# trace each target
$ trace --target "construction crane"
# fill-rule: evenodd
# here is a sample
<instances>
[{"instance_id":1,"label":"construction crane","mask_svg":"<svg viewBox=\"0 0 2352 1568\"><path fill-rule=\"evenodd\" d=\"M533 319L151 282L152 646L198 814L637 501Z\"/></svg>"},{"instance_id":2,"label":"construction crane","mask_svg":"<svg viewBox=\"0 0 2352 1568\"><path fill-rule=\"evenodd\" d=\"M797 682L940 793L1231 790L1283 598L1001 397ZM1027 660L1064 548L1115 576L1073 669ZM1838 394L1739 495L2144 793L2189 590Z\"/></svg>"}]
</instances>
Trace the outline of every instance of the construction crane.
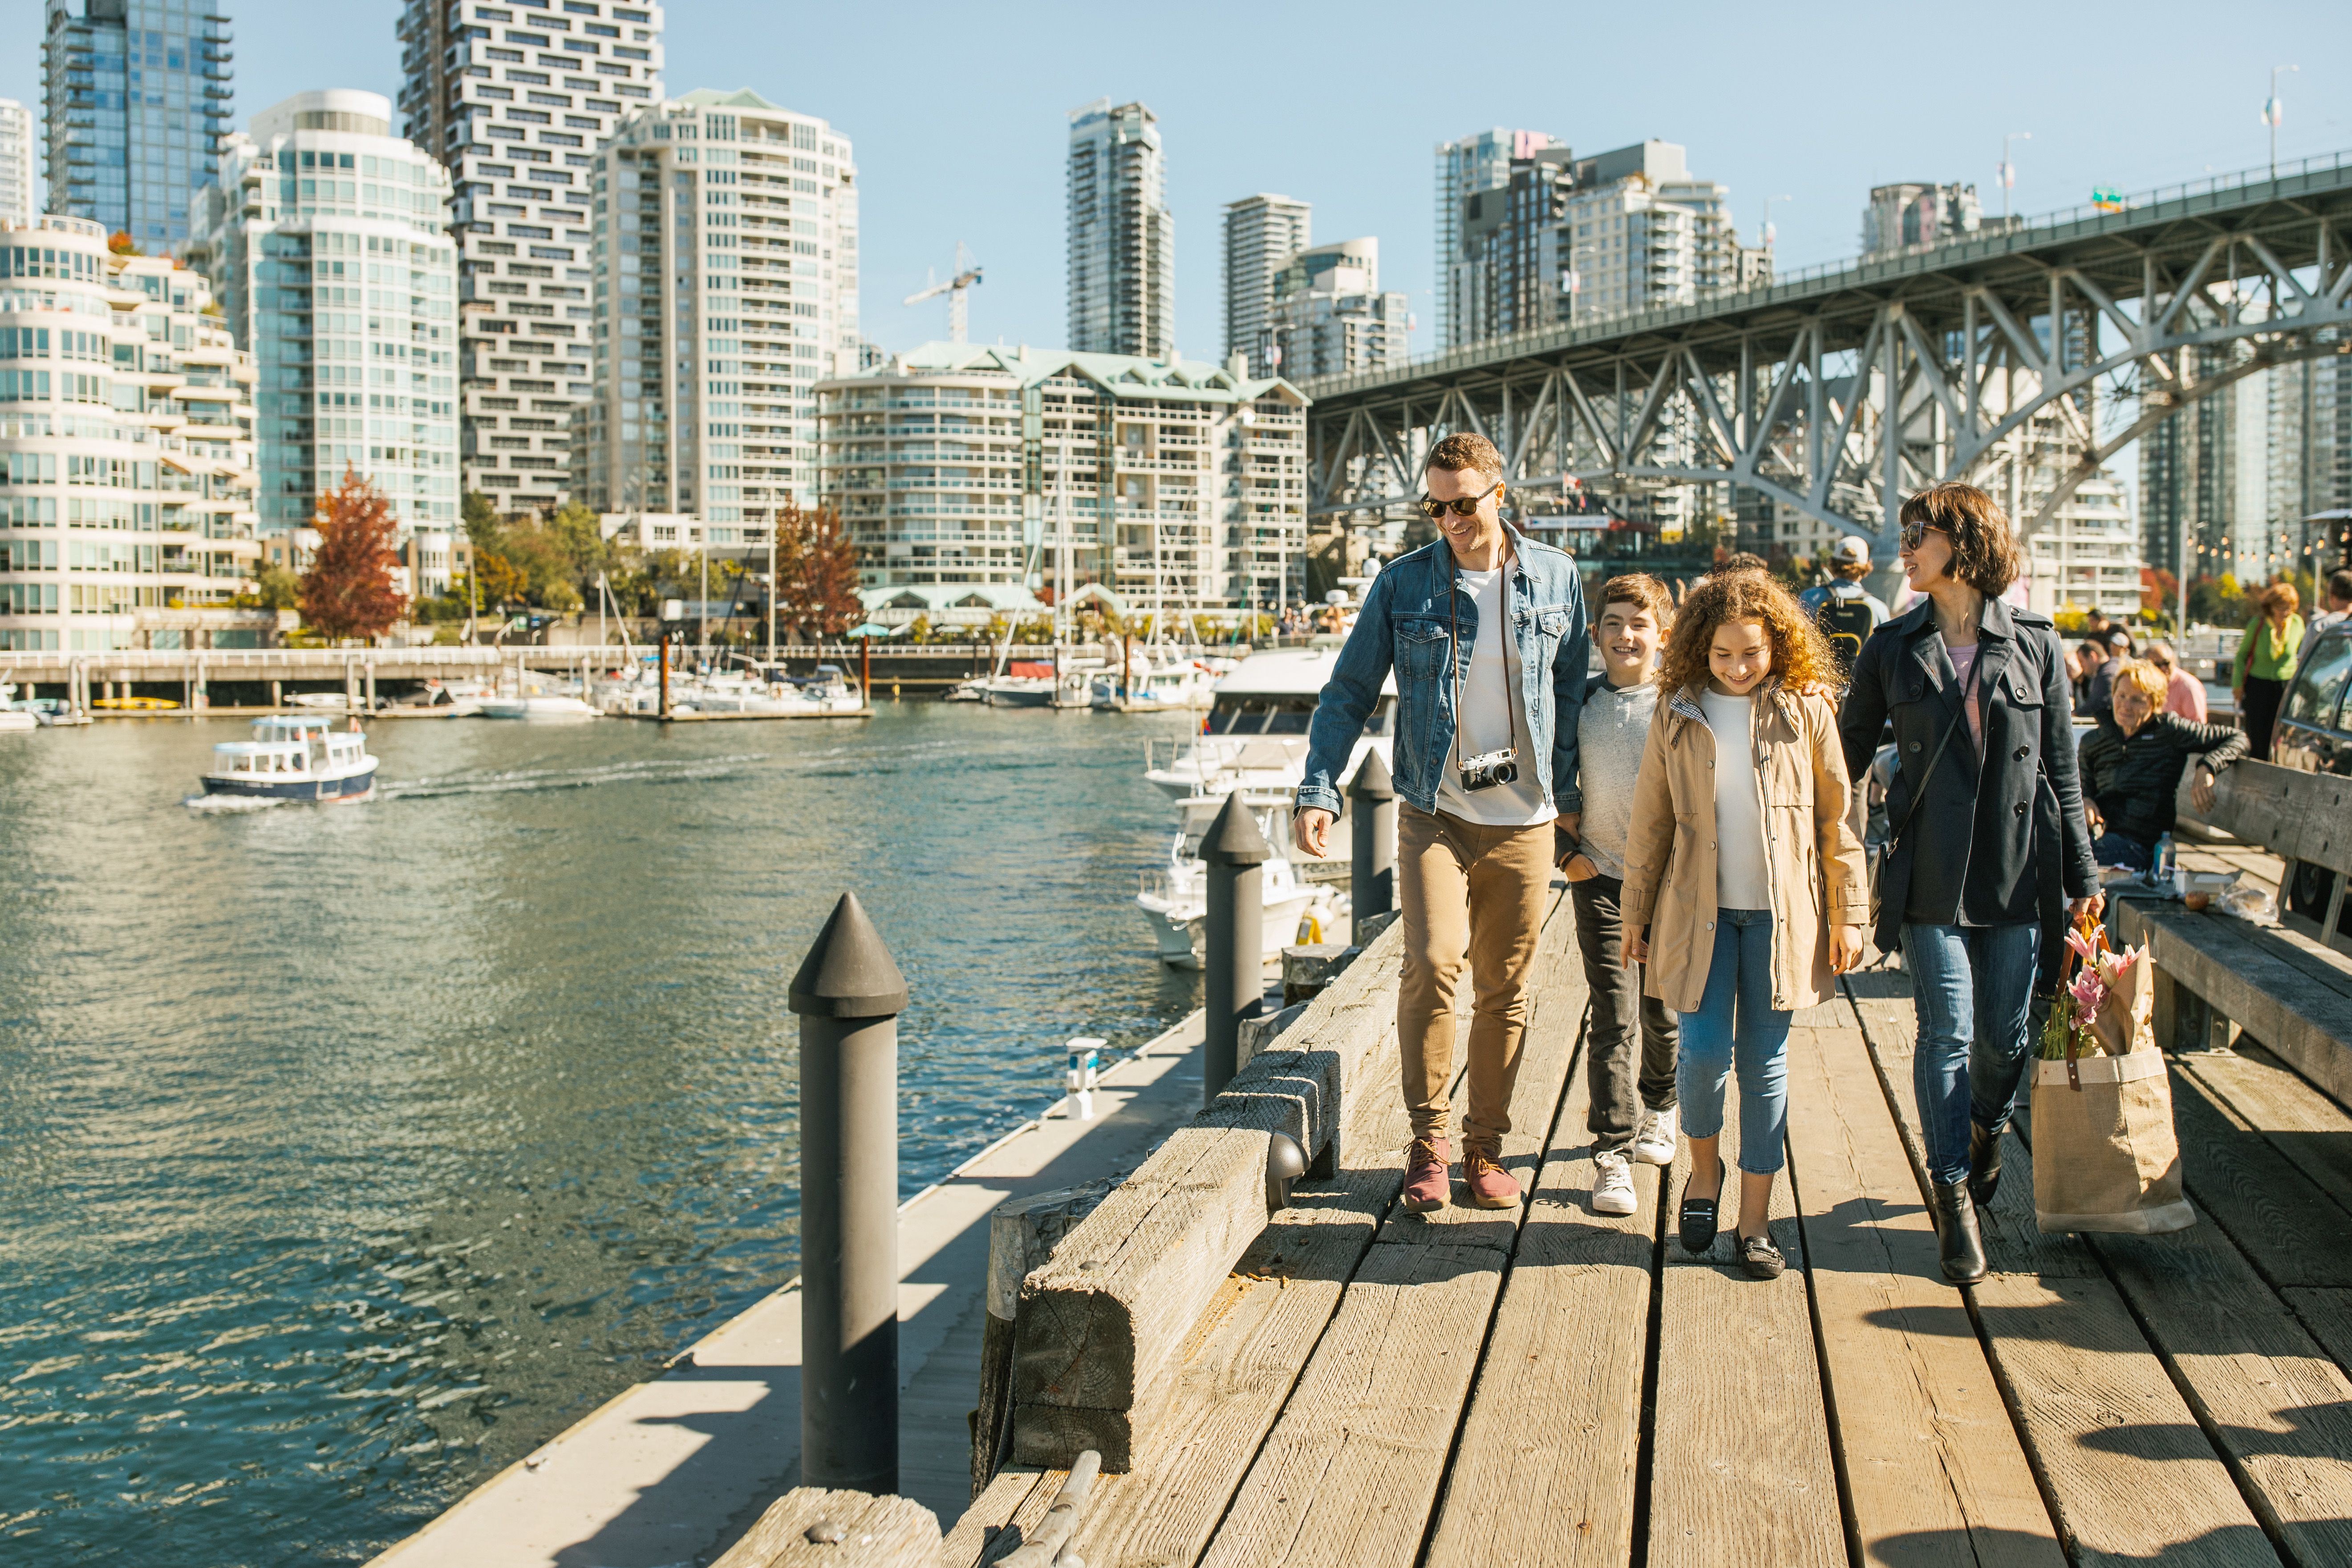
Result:
<instances>
[{"instance_id":1,"label":"construction crane","mask_svg":"<svg viewBox=\"0 0 2352 1568\"><path fill-rule=\"evenodd\" d=\"M950 341L958 343L967 342L967 313L968 289L982 282L982 268L971 264L964 244L958 242L954 274L949 281L932 283L924 289L908 297L902 303L909 307L944 293L950 297Z\"/></svg>"}]
</instances>

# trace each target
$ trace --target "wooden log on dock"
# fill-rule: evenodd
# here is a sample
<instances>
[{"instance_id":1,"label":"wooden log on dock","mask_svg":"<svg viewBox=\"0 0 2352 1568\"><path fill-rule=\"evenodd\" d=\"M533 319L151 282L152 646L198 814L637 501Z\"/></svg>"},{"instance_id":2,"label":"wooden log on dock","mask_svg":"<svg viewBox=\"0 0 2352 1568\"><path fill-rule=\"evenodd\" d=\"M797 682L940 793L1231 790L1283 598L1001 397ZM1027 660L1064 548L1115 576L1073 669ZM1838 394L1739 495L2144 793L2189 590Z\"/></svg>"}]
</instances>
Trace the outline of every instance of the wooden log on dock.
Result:
<instances>
[{"instance_id":1,"label":"wooden log on dock","mask_svg":"<svg viewBox=\"0 0 2352 1568\"><path fill-rule=\"evenodd\" d=\"M858 1491L806 1487L793 1489L772 1505L736 1544L712 1563L712 1568L937 1568L943 1541L936 1515L912 1500L894 1495L877 1496Z\"/></svg>"}]
</instances>

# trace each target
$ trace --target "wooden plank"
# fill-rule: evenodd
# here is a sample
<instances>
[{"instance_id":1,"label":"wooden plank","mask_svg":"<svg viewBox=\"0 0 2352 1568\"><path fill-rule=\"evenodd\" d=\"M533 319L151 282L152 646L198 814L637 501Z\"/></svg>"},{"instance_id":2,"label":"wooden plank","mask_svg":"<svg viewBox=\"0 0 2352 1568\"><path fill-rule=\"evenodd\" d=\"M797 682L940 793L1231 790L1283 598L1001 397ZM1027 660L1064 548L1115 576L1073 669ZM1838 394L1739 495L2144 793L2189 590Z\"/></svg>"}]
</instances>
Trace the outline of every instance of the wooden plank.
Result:
<instances>
[{"instance_id":1,"label":"wooden plank","mask_svg":"<svg viewBox=\"0 0 2352 1568\"><path fill-rule=\"evenodd\" d=\"M2195 1053L2176 1059L2176 1069L2185 1068L2222 1098L2248 1123L2261 1129L2274 1146L2336 1203L2352 1205L2352 1116L2305 1079L2261 1052L2250 1048L2233 1052Z\"/></svg>"},{"instance_id":2,"label":"wooden plank","mask_svg":"<svg viewBox=\"0 0 2352 1568\"><path fill-rule=\"evenodd\" d=\"M2335 774L2305 773L2246 758L2222 772L2216 780L2214 808L2207 815L2214 826L2250 844L2259 844L2287 859L2304 859L2339 872L2352 871L2352 780Z\"/></svg>"},{"instance_id":3,"label":"wooden plank","mask_svg":"<svg viewBox=\"0 0 2352 1568\"><path fill-rule=\"evenodd\" d=\"M931 1568L940 1562L942 1546L938 1521L930 1510L904 1497L802 1486L776 1500L711 1568Z\"/></svg>"},{"instance_id":4,"label":"wooden plank","mask_svg":"<svg viewBox=\"0 0 2352 1568\"><path fill-rule=\"evenodd\" d=\"M1428 1215L1408 1215L1392 1208L1211 1542L1202 1563L1366 1564L1410 1564L1418 1553L1479 1357L1486 1327L1524 1210L1480 1211L1457 1204ZM1531 987L1528 1031L1502 1158L1524 1170L1538 1163L1574 1054L1574 1026L1583 1008L1580 969L1572 953L1572 918L1557 912L1546 928ZM1377 1110L1389 1135L1369 1134L1401 1153L1405 1131L1402 1089Z\"/></svg>"},{"instance_id":5,"label":"wooden plank","mask_svg":"<svg viewBox=\"0 0 2352 1568\"><path fill-rule=\"evenodd\" d=\"M2064 1568L2065 1558L1993 1374L1957 1293L1938 1277L1935 1232L1857 1028L1791 1030L1789 1086L1790 1160L1855 1535L1867 1563L1978 1568L2006 1564Z\"/></svg>"},{"instance_id":6,"label":"wooden plank","mask_svg":"<svg viewBox=\"0 0 2352 1568\"><path fill-rule=\"evenodd\" d=\"M2241 1479L2255 1512L2290 1562L2309 1568L2352 1562L2352 1379L2327 1355L2220 1229L2209 1223L2162 1237L2100 1236L2092 1242L2112 1268L2116 1284L2147 1327L2192 1406Z\"/></svg>"},{"instance_id":7,"label":"wooden plank","mask_svg":"<svg viewBox=\"0 0 2352 1568\"><path fill-rule=\"evenodd\" d=\"M2352 998L2322 984L2282 956L2282 948L2299 940L2291 933L2261 933L2271 940L2250 940L2226 917L2189 911L2173 906L2125 900L2113 919L2117 932L2131 942L2146 940L2158 966L2231 1018L2340 1103L2352 1102Z\"/></svg>"},{"instance_id":8,"label":"wooden plank","mask_svg":"<svg viewBox=\"0 0 2352 1568\"><path fill-rule=\"evenodd\" d=\"M1066 1473L1008 1466L1001 1470L959 1519L946 1537L939 1556L943 1568L974 1568L1001 1555L998 1538L1007 1527L1024 1517L1031 1525L1043 1517ZM1002 1551L1013 1549L1008 1542Z\"/></svg>"},{"instance_id":9,"label":"wooden plank","mask_svg":"<svg viewBox=\"0 0 2352 1568\"><path fill-rule=\"evenodd\" d=\"M2334 1359L2339 1366L2352 1372L2352 1290L2288 1288L2280 1293L2313 1337Z\"/></svg>"},{"instance_id":10,"label":"wooden plank","mask_svg":"<svg viewBox=\"0 0 2352 1568\"><path fill-rule=\"evenodd\" d=\"M1727 1090L1721 1148L1726 1164L1721 1227L1713 1250L1695 1257L1683 1251L1667 1214L1656 1359L1656 1419L1652 1449L1648 1568L1717 1568L1725 1563L1843 1566L1848 1555L1807 1292L1804 1251L1788 1180L1776 1181L1769 1214L1771 1232L1790 1268L1778 1281L1755 1281L1738 1271L1733 1242L1737 1219L1738 1120L1736 1075ZM1664 1203L1675 1210L1690 1169L1687 1144L1674 1165Z\"/></svg>"},{"instance_id":11,"label":"wooden plank","mask_svg":"<svg viewBox=\"0 0 2352 1568\"><path fill-rule=\"evenodd\" d=\"M1968 1292L1983 1344L2052 1515L2075 1562L2154 1560L2207 1568L2268 1568L2278 1561L2224 1466L2096 1258L2078 1237L2041 1235L2033 1216L2032 1156L2013 1128L2004 1138L2004 1178L1992 1207L1979 1217L1994 1273ZM1891 995L1901 975L1853 976L1851 987L1887 1102L1916 1148L1916 1104L1909 1090L1915 1014L1908 1000Z\"/></svg>"},{"instance_id":12,"label":"wooden plank","mask_svg":"<svg viewBox=\"0 0 2352 1568\"><path fill-rule=\"evenodd\" d=\"M2189 1194L2207 1216L2219 1223L2271 1286L2352 1287L2352 1214L2329 1199L2284 1152L2235 1112L2198 1075L2199 1052L2176 1057L2171 1076L2175 1115Z\"/></svg>"},{"instance_id":13,"label":"wooden plank","mask_svg":"<svg viewBox=\"0 0 2352 1568\"><path fill-rule=\"evenodd\" d=\"M1632 1545L1640 1414L1658 1223L1659 1171L1652 1165L1634 1166L1641 1211L1626 1217L1597 1215L1589 1206L1594 1174L1586 1073L1572 1071L1497 1309L1426 1562L1433 1568L1627 1563Z\"/></svg>"}]
</instances>

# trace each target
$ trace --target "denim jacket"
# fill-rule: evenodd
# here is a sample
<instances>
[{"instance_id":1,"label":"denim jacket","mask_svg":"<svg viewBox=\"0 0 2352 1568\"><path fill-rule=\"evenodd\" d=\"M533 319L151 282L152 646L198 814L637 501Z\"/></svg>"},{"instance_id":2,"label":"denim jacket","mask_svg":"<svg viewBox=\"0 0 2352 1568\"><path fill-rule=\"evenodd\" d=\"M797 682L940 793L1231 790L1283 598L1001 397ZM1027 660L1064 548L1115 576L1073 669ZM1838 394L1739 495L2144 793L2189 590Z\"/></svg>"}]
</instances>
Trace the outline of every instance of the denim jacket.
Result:
<instances>
[{"instance_id":1,"label":"denim jacket","mask_svg":"<svg viewBox=\"0 0 2352 1568\"><path fill-rule=\"evenodd\" d=\"M1339 782L1389 671L1395 670L1398 695L1391 773L1400 798L1433 814L1453 746L1455 721L1448 596L1461 595L1452 614L1465 648L1475 647L1477 627L1475 595L1456 584L1448 543L1443 538L1400 557L1379 573L1317 705L1297 807L1340 811ZM1517 648L1530 741L1521 766L1531 765L1546 796L1560 813L1580 813L1578 726L1587 676L1589 640L1580 575L1573 556L1555 547L1529 540L1505 523L1515 562L1508 582L1508 613Z\"/></svg>"}]
</instances>

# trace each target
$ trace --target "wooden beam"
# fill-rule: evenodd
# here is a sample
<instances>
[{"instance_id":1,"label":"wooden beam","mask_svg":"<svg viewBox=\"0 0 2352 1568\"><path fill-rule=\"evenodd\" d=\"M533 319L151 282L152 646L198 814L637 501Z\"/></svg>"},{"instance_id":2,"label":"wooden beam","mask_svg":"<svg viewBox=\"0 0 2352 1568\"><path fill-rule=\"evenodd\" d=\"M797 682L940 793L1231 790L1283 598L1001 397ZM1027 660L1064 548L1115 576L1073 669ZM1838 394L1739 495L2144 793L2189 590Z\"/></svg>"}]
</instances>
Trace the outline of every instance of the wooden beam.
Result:
<instances>
[{"instance_id":1,"label":"wooden beam","mask_svg":"<svg viewBox=\"0 0 2352 1568\"><path fill-rule=\"evenodd\" d=\"M798 1487L771 1505L739 1542L714 1563L712 1568L931 1568L940 1562L942 1543L938 1521L930 1510L905 1497Z\"/></svg>"}]
</instances>

